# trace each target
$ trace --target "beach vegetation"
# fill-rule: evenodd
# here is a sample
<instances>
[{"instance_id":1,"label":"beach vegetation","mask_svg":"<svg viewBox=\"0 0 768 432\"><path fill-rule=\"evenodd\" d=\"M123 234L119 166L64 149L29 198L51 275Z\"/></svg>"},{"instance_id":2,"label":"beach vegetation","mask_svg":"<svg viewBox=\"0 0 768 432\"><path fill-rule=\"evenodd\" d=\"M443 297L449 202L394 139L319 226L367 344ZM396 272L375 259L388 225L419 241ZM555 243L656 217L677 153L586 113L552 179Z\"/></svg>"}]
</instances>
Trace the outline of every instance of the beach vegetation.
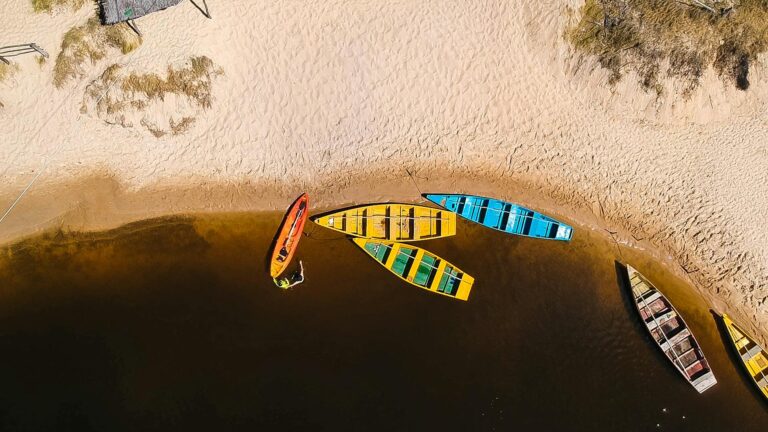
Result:
<instances>
[{"instance_id":1,"label":"beach vegetation","mask_svg":"<svg viewBox=\"0 0 768 432\"><path fill-rule=\"evenodd\" d=\"M194 123L196 119L190 116L186 116L177 121L170 119L169 123L171 131L173 135L177 135L182 134L189 130L189 129Z\"/></svg>"},{"instance_id":2,"label":"beach vegetation","mask_svg":"<svg viewBox=\"0 0 768 432\"><path fill-rule=\"evenodd\" d=\"M179 135L187 132L197 120L197 116L213 105L213 80L224 72L209 58L204 56L189 58L184 64L167 66L165 73L130 71L118 64L108 67L101 76L87 87L81 110L83 114L91 112L107 123L129 127L142 126L157 139L167 135Z\"/></svg>"},{"instance_id":3,"label":"beach vegetation","mask_svg":"<svg viewBox=\"0 0 768 432\"><path fill-rule=\"evenodd\" d=\"M168 66L166 76L162 77L156 73L142 74L132 73L122 80L121 87L124 92L143 94L148 100L157 99L163 100L166 94L175 94L185 96L197 103L201 108L210 108L212 99L212 79L223 72L216 68L210 58L203 56L191 58L185 66L180 68Z\"/></svg>"},{"instance_id":4,"label":"beach vegetation","mask_svg":"<svg viewBox=\"0 0 768 432\"><path fill-rule=\"evenodd\" d=\"M73 10L78 10L86 4L89 0L31 0L33 10L37 13L45 12L50 13L56 8L69 8Z\"/></svg>"},{"instance_id":5,"label":"beach vegetation","mask_svg":"<svg viewBox=\"0 0 768 432\"><path fill-rule=\"evenodd\" d=\"M146 119L142 119L140 123L156 138L161 138L168 133L157 126Z\"/></svg>"},{"instance_id":6,"label":"beach vegetation","mask_svg":"<svg viewBox=\"0 0 768 432\"><path fill-rule=\"evenodd\" d=\"M15 63L7 64L3 62L0 62L0 83L12 77L18 71L18 67Z\"/></svg>"},{"instance_id":7,"label":"beach vegetation","mask_svg":"<svg viewBox=\"0 0 768 432\"><path fill-rule=\"evenodd\" d=\"M0 62L0 83L1 83L11 78L18 72L19 68L17 64L13 63L7 64L1 61ZM0 108L4 108L4 104L0 100Z\"/></svg>"},{"instance_id":8,"label":"beach vegetation","mask_svg":"<svg viewBox=\"0 0 768 432\"><path fill-rule=\"evenodd\" d=\"M69 80L85 76L84 63L89 62L93 64L107 56L110 50L118 50L123 54L127 54L140 46L142 41L141 37L132 32L127 26L119 25L103 26L96 17L90 19L83 25L74 27L65 34L61 46L61 51L57 57L54 67L54 75L53 80L56 87L60 88Z\"/></svg>"},{"instance_id":9,"label":"beach vegetation","mask_svg":"<svg viewBox=\"0 0 768 432\"><path fill-rule=\"evenodd\" d=\"M586 0L573 22L566 31L565 36L577 51L595 57L602 68L609 72L609 84L616 84L629 70L636 73L643 89L661 94L664 90L664 80L669 77L683 95L690 95L698 86L705 71L710 67L725 81L744 91L749 87L749 70L758 60L759 55L768 50L768 0L692 0L682 1L660 0Z\"/></svg>"}]
</instances>

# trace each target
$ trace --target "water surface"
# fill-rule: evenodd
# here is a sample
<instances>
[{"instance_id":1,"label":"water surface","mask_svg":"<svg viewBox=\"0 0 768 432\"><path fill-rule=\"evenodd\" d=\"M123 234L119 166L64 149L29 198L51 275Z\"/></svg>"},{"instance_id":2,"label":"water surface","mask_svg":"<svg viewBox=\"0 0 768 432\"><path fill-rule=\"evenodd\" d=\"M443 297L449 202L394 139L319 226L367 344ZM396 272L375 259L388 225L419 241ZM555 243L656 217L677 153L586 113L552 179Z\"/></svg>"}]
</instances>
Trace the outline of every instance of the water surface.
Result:
<instances>
[{"instance_id":1,"label":"water surface","mask_svg":"<svg viewBox=\"0 0 768 432\"><path fill-rule=\"evenodd\" d=\"M686 284L667 273L662 266L578 227L572 243L552 242L504 235L461 220L456 237L418 243L474 275L477 281L467 303L423 291L398 280L342 236L309 224L297 256L305 262L307 282L287 292L274 287L266 271L266 256L281 216L274 214L237 214L147 221L97 234L50 234L0 249L0 430L98 430L121 431L301 429L305 430L702 431L765 431L768 426L768 409L729 354L706 304ZM617 278L615 260L627 260L663 289L690 323L720 383L701 396L683 379L648 337Z\"/></svg>"}]
</instances>

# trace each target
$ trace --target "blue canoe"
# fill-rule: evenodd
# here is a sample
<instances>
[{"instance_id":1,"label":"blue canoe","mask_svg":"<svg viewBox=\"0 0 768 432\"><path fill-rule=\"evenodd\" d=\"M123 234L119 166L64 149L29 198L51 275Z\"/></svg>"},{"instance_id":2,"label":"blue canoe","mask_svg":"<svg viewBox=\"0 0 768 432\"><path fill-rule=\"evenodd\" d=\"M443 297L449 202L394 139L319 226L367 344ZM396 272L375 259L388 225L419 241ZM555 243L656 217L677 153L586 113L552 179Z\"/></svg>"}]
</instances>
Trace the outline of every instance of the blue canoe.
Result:
<instances>
[{"instance_id":1,"label":"blue canoe","mask_svg":"<svg viewBox=\"0 0 768 432\"><path fill-rule=\"evenodd\" d=\"M524 207L514 204L490 198L469 195L453 194L424 194L425 198L432 202L453 212L464 218L493 229L508 233L536 238L549 239L567 241L571 239L573 230L570 226Z\"/></svg>"}]
</instances>

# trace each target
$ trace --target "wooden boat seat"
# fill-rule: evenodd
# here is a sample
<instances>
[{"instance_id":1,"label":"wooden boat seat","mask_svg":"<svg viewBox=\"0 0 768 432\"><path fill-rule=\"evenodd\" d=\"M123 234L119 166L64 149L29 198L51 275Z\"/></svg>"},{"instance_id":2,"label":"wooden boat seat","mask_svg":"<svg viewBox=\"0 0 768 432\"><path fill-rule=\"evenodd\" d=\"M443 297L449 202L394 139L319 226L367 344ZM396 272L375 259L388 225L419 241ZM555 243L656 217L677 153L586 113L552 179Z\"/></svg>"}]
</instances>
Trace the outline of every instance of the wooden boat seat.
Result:
<instances>
[{"instance_id":1,"label":"wooden boat seat","mask_svg":"<svg viewBox=\"0 0 768 432\"><path fill-rule=\"evenodd\" d=\"M677 344L673 348L674 352L679 356L686 354L690 350L695 348L690 337L682 340Z\"/></svg>"},{"instance_id":2,"label":"wooden boat seat","mask_svg":"<svg viewBox=\"0 0 768 432\"><path fill-rule=\"evenodd\" d=\"M640 310L641 316L643 316L646 323L649 328L653 328L658 325L662 325L663 323L676 316L675 312L671 309L664 310L658 313L652 313L647 309L641 306Z\"/></svg>"},{"instance_id":3,"label":"wooden boat seat","mask_svg":"<svg viewBox=\"0 0 768 432\"><path fill-rule=\"evenodd\" d=\"M691 361L698 359L697 353L695 351L695 347L690 347L690 348L681 354L677 354L678 358L682 360L687 359L691 359ZM673 351L676 350L677 346L673 347ZM685 360L683 363L686 364Z\"/></svg>"},{"instance_id":4,"label":"wooden boat seat","mask_svg":"<svg viewBox=\"0 0 768 432\"><path fill-rule=\"evenodd\" d=\"M671 310L660 316L649 317L646 321L646 324L650 331L658 327L662 327L671 320L676 318L675 312Z\"/></svg>"},{"instance_id":5,"label":"wooden boat seat","mask_svg":"<svg viewBox=\"0 0 768 432\"><path fill-rule=\"evenodd\" d=\"M759 388L763 389L767 387L768 387L768 378L763 376L759 381L756 379L757 384Z\"/></svg>"},{"instance_id":6,"label":"wooden boat seat","mask_svg":"<svg viewBox=\"0 0 768 432\"><path fill-rule=\"evenodd\" d=\"M421 286L425 287L429 286L432 279L439 263L436 259L428 255L424 255L420 262L413 280L413 282Z\"/></svg>"},{"instance_id":7,"label":"wooden boat seat","mask_svg":"<svg viewBox=\"0 0 768 432\"><path fill-rule=\"evenodd\" d=\"M438 286L438 291L450 295L454 295L461 279L462 274L458 273L454 268L450 266L446 266Z\"/></svg>"},{"instance_id":8,"label":"wooden boat seat","mask_svg":"<svg viewBox=\"0 0 768 432\"><path fill-rule=\"evenodd\" d=\"M671 332L666 333L666 339L657 339L662 349L665 351L678 344L682 339L690 337L690 332L688 328L681 325L677 327Z\"/></svg>"},{"instance_id":9,"label":"wooden boat seat","mask_svg":"<svg viewBox=\"0 0 768 432\"><path fill-rule=\"evenodd\" d=\"M766 353L764 351L760 353L762 354L756 355L758 356L753 357L753 361L759 366L761 370L765 370L768 369L768 357L766 357Z\"/></svg>"},{"instance_id":10,"label":"wooden boat seat","mask_svg":"<svg viewBox=\"0 0 768 432\"><path fill-rule=\"evenodd\" d=\"M699 360L686 367L686 372L690 378L691 377L692 377L698 373L705 369L705 366L701 360Z\"/></svg>"},{"instance_id":11,"label":"wooden boat seat","mask_svg":"<svg viewBox=\"0 0 768 432\"><path fill-rule=\"evenodd\" d=\"M370 243L365 246L368 251L374 256L374 258L383 263L387 261L391 248L385 245L380 244L376 243Z\"/></svg>"},{"instance_id":12,"label":"wooden boat seat","mask_svg":"<svg viewBox=\"0 0 768 432\"><path fill-rule=\"evenodd\" d=\"M762 351L760 346L755 344L746 352L742 354L741 355L742 360L747 361L751 359Z\"/></svg>"},{"instance_id":13,"label":"wooden boat seat","mask_svg":"<svg viewBox=\"0 0 768 432\"><path fill-rule=\"evenodd\" d=\"M661 323L661 329L663 330L667 337L671 339L676 333L678 331L685 328L680 320L675 316L674 316Z\"/></svg>"},{"instance_id":14,"label":"wooden boat seat","mask_svg":"<svg viewBox=\"0 0 768 432\"><path fill-rule=\"evenodd\" d=\"M391 267L392 271L398 275L404 277L408 272L414 260L414 257L416 253L416 250L401 247Z\"/></svg>"},{"instance_id":15,"label":"wooden boat seat","mask_svg":"<svg viewBox=\"0 0 768 432\"><path fill-rule=\"evenodd\" d=\"M682 355L678 356L678 358L686 368L689 367L699 360L698 353L692 348Z\"/></svg>"}]
</instances>

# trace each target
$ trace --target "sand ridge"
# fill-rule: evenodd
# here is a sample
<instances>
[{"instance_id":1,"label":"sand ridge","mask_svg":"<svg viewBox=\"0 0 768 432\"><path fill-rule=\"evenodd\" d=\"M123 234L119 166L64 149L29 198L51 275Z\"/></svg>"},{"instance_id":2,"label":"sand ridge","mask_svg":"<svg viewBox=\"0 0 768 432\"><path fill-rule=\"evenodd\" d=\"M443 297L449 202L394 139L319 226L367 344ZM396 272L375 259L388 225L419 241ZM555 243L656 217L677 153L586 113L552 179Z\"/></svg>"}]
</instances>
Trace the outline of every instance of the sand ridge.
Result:
<instances>
[{"instance_id":1,"label":"sand ridge","mask_svg":"<svg viewBox=\"0 0 768 432\"><path fill-rule=\"evenodd\" d=\"M626 79L612 92L592 61L574 56L561 37L571 8L579 2L543 1L465 3L349 0L297 2L235 1L212 5L214 20L207 20L188 2L140 20L145 41L137 51L90 68L88 78L59 91L51 87L50 64L41 70L32 59L21 59L17 85L3 88L0 139L1 201L10 203L38 171L46 157L52 159L27 200L0 227L0 237L6 240L70 220L75 228L108 225L108 214L131 214L117 221L168 212L279 209L301 188L322 191L324 204L366 201L372 183L401 184L405 168L444 187L462 185L462 191L485 190L530 205L541 195L547 209L580 216L615 230L620 241L643 242L673 257L716 306L768 330L768 235L763 229L768 211L768 165L765 73L756 65L749 93L737 92L709 76L689 101L654 100ZM215 82L212 108L200 116L185 134L157 139L142 132L108 125L78 112L86 86L112 62L157 71L197 54L210 57L226 74ZM26 0L12 0L0 20L0 26L23 39L34 38L54 55L66 29L87 20L88 10L33 16ZM79 184L78 179L95 173L107 183L98 200L76 188L66 206L46 205L44 198L62 184ZM166 193L142 213L139 201L126 201L122 192L156 194L159 189ZM377 197L391 200L414 192L382 191ZM98 210L107 201L112 211ZM451 182L453 177L477 181Z\"/></svg>"}]
</instances>

